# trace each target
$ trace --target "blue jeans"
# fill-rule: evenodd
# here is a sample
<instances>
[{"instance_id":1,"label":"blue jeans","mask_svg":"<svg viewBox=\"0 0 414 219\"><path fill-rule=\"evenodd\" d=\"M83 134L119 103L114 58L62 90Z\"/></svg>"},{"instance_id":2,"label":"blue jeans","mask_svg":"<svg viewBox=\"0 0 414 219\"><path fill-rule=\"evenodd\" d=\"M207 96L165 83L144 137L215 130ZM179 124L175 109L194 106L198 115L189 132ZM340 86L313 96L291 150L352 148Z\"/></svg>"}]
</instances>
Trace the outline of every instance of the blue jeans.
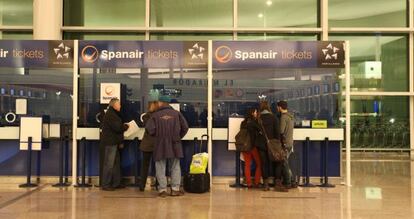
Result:
<instances>
[{"instance_id":1,"label":"blue jeans","mask_svg":"<svg viewBox=\"0 0 414 219\"><path fill-rule=\"evenodd\" d=\"M180 159L174 158L169 158L171 159L166 159L157 161L155 162L156 172L156 177L160 186L158 188L159 192L163 192L167 191L167 187L166 166L168 161L168 163L170 168L171 176L171 187L173 191L180 191L181 178L181 174Z\"/></svg>"}]
</instances>

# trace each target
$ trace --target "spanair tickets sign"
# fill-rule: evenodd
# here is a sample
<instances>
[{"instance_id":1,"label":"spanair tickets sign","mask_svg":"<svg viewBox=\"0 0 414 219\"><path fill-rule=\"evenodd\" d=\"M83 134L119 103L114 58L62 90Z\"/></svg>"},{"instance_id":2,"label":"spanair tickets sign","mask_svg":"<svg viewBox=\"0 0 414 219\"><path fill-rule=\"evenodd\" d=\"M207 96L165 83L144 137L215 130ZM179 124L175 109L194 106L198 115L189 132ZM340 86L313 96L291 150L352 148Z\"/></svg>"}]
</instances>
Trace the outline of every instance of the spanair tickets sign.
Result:
<instances>
[{"instance_id":1,"label":"spanair tickets sign","mask_svg":"<svg viewBox=\"0 0 414 219\"><path fill-rule=\"evenodd\" d=\"M71 68L73 65L73 41L57 41L35 40L23 40L19 41L15 40L0 40L0 67L5 67L44 68Z\"/></svg>"},{"instance_id":2,"label":"spanair tickets sign","mask_svg":"<svg viewBox=\"0 0 414 219\"><path fill-rule=\"evenodd\" d=\"M344 68L344 42L310 41L251 41L215 41L213 44L213 64L214 68L224 69L235 68Z\"/></svg>"},{"instance_id":3,"label":"spanair tickets sign","mask_svg":"<svg viewBox=\"0 0 414 219\"><path fill-rule=\"evenodd\" d=\"M79 67L84 68L98 67L101 68L181 68L207 68L208 54L208 45L206 41L188 41L184 42L174 41L79 41Z\"/></svg>"}]
</instances>

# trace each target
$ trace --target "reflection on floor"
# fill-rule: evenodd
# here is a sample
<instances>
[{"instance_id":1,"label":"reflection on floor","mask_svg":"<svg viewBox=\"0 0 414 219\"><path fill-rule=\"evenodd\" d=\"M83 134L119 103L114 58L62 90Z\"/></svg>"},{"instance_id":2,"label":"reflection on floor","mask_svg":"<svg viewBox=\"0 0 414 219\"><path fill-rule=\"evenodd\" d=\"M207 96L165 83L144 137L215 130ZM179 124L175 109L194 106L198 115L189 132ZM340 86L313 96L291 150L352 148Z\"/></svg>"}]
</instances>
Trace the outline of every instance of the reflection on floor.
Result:
<instances>
[{"instance_id":1,"label":"reflection on floor","mask_svg":"<svg viewBox=\"0 0 414 219\"><path fill-rule=\"evenodd\" d=\"M48 185L44 185L31 193L26 193L31 190L20 189L14 184L0 184L0 218L39 218L43 219L54 218L184 218L238 218L361 218L414 218L414 189L411 182L414 176L411 172L413 163L406 156L400 159L390 159L361 156L352 163L353 187L338 186L332 189L313 188L309 189L299 188L288 193L264 192L258 190L232 189L224 185L214 185L210 194L186 194L185 196L176 198L168 197L164 199L156 197L156 193L152 191L147 191L143 193L131 188L124 189L113 192L103 192L97 189L75 189L71 188L59 190Z\"/></svg>"}]
</instances>

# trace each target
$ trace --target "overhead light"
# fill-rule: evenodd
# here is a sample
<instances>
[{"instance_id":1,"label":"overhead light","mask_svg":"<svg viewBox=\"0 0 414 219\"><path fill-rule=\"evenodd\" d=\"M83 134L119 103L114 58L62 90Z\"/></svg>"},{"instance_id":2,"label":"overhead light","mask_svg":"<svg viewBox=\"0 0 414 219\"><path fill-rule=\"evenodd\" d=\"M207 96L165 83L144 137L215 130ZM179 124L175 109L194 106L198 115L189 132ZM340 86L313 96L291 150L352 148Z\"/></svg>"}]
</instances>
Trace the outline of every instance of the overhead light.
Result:
<instances>
[{"instance_id":1,"label":"overhead light","mask_svg":"<svg viewBox=\"0 0 414 219\"><path fill-rule=\"evenodd\" d=\"M259 13L258 16L258 18L263 18L263 14L261 13Z\"/></svg>"},{"instance_id":2,"label":"overhead light","mask_svg":"<svg viewBox=\"0 0 414 219\"><path fill-rule=\"evenodd\" d=\"M271 0L267 0L266 3L267 6L271 6L272 5L272 1Z\"/></svg>"}]
</instances>

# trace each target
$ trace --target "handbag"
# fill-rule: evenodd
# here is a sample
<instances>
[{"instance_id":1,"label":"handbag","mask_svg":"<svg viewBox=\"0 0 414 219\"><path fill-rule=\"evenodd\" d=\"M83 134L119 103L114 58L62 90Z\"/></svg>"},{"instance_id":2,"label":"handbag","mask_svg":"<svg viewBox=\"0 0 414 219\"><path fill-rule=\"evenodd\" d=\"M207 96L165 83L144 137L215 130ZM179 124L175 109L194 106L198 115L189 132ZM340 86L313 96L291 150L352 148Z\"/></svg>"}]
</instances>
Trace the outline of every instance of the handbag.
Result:
<instances>
[{"instance_id":1,"label":"handbag","mask_svg":"<svg viewBox=\"0 0 414 219\"><path fill-rule=\"evenodd\" d=\"M269 139L268 137L265 129L262 122L260 120L260 124L263 130L264 136L266 138L267 148L268 154L271 161L282 161L286 160L287 156L287 154L283 146L282 142L278 139Z\"/></svg>"}]
</instances>

